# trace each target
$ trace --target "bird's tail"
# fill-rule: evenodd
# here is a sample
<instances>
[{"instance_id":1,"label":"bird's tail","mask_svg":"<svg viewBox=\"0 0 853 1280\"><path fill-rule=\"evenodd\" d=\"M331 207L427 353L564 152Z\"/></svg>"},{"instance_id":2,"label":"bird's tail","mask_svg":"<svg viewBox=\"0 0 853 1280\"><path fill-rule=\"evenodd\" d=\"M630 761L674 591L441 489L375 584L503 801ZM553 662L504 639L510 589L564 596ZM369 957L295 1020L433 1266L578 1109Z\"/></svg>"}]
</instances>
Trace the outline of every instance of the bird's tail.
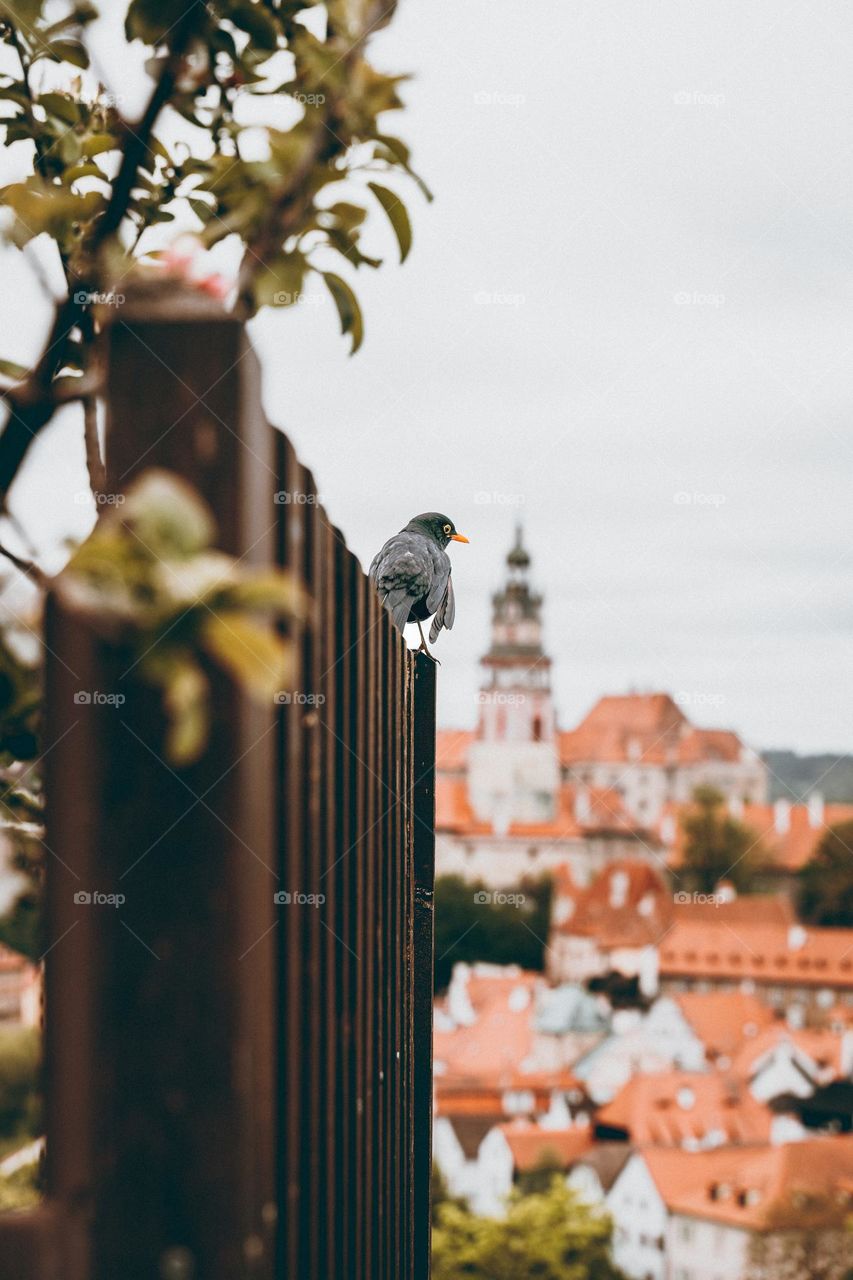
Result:
<instances>
[{"instance_id":1,"label":"bird's tail","mask_svg":"<svg viewBox=\"0 0 853 1280\"><path fill-rule=\"evenodd\" d=\"M390 613L395 625L402 635L410 613L412 603L412 599L404 589L398 588L387 593L382 602Z\"/></svg>"}]
</instances>

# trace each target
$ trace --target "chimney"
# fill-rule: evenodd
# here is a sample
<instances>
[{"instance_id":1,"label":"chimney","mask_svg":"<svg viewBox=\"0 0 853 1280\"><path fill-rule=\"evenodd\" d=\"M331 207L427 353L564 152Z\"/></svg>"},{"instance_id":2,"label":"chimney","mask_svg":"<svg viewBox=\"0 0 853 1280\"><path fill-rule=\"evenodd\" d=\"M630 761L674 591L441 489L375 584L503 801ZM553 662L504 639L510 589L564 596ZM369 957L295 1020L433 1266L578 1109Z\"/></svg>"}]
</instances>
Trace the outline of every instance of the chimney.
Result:
<instances>
[{"instance_id":1,"label":"chimney","mask_svg":"<svg viewBox=\"0 0 853 1280\"><path fill-rule=\"evenodd\" d=\"M813 829L817 829L823 826L824 822L824 799L822 793L815 791L808 796L808 814L809 826Z\"/></svg>"},{"instance_id":2,"label":"chimney","mask_svg":"<svg viewBox=\"0 0 853 1280\"><path fill-rule=\"evenodd\" d=\"M789 926L787 940L789 950L794 951L800 950L806 944L808 937L806 930L799 923Z\"/></svg>"},{"instance_id":3,"label":"chimney","mask_svg":"<svg viewBox=\"0 0 853 1280\"><path fill-rule=\"evenodd\" d=\"M774 827L777 834L782 835L786 834L790 830L791 820L791 805L789 801L784 799L779 799L774 804Z\"/></svg>"}]
</instances>

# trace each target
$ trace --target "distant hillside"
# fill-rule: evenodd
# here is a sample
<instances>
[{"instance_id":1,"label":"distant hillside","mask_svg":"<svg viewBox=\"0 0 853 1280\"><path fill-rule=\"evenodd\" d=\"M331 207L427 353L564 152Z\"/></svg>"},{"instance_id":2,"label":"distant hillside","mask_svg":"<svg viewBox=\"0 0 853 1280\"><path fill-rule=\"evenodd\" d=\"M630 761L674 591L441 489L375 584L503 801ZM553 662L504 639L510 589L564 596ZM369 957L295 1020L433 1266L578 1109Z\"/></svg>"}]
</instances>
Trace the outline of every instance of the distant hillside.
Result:
<instances>
[{"instance_id":1,"label":"distant hillside","mask_svg":"<svg viewBox=\"0 0 853 1280\"><path fill-rule=\"evenodd\" d=\"M853 803L853 756L847 755L840 758L832 754L810 755L800 755L793 751L773 750L761 753L771 772L769 781L771 801L780 798L793 799L791 792L799 799L803 799L813 790L819 790L828 802Z\"/></svg>"}]
</instances>

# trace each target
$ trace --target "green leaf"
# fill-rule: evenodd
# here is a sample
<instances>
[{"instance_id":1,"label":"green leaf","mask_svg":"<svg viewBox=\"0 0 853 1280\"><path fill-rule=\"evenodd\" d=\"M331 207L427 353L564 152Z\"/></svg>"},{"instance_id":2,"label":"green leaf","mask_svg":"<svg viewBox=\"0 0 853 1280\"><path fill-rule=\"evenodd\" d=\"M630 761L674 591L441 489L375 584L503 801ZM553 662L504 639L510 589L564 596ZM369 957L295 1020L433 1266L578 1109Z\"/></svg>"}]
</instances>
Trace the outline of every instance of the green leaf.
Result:
<instances>
[{"instance_id":1,"label":"green leaf","mask_svg":"<svg viewBox=\"0 0 853 1280\"><path fill-rule=\"evenodd\" d=\"M21 382L28 376L29 371L26 367L9 360L0 359L0 375L10 379L14 382Z\"/></svg>"},{"instance_id":2,"label":"green leaf","mask_svg":"<svg viewBox=\"0 0 853 1280\"><path fill-rule=\"evenodd\" d=\"M364 334L362 314L356 296L346 281L333 272L323 272L322 275L337 308L341 323L341 333L352 335L353 342L350 354L354 354L361 346Z\"/></svg>"},{"instance_id":3,"label":"green leaf","mask_svg":"<svg viewBox=\"0 0 853 1280\"><path fill-rule=\"evenodd\" d=\"M271 16L258 5L250 3L245 3L231 9L228 16L233 24L248 33L251 44L255 49L273 51L278 47L278 29Z\"/></svg>"},{"instance_id":4,"label":"green leaf","mask_svg":"<svg viewBox=\"0 0 853 1280\"><path fill-rule=\"evenodd\" d=\"M89 66L89 55L85 47L79 41L61 40L55 40L36 53L35 57L46 56L57 62L66 62L86 70Z\"/></svg>"},{"instance_id":5,"label":"green leaf","mask_svg":"<svg viewBox=\"0 0 853 1280\"><path fill-rule=\"evenodd\" d=\"M373 182L369 182L368 186L384 209L394 231L400 248L400 258L401 264L406 258L411 248L412 242L411 223L406 209L399 197L393 192L386 188Z\"/></svg>"},{"instance_id":6,"label":"green leaf","mask_svg":"<svg viewBox=\"0 0 853 1280\"><path fill-rule=\"evenodd\" d=\"M81 150L85 156L90 157L107 151L120 149L121 144L113 135L105 133L91 134L81 140Z\"/></svg>"},{"instance_id":7,"label":"green leaf","mask_svg":"<svg viewBox=\"0 0 853 1280\"><path fill-rule=\"evenodd\" d=\"M271 701L276 692L287 687L292 678L293 658L292 645L275 633L271 627L261 625L236 613L224 613L208 618L203 622L200 633L200 642L210 657L231 674L240 685L252 696Z\"/></svg>"},{"instance_id":8,"label":"green leaf","mask_svg":"<svg viewBox=\"0 0 853 1280\"><path fill-rule=\"evenodd\" d=\"M289 306L299 301L306 265L304 257L297 253L281 255L270 263L256 278L254 285L254 294L257 307L266 306Z\"/></svg>"},{"instance_id":9,"label":"green leaf","mask_svg":"<svg viewBox=\"0 0 853 1280\"><path fill-rule=\"evenodd\" d=\"M37 102L49 113L67 124L74 125L79 122L81 115L81 106L67 95L50 91L41 95Z\"/></svg>"}]
</instances>

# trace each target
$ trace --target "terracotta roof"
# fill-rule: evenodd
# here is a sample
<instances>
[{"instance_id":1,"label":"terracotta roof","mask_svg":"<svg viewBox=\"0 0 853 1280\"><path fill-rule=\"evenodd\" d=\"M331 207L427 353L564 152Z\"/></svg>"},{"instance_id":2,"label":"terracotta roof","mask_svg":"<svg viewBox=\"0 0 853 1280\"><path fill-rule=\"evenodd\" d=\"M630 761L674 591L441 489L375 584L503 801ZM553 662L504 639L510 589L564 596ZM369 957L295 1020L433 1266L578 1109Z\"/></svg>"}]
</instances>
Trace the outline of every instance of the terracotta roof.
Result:
<instances>
[{"instance_id":1,"label":"terracotta roof","mask_svg":"<svg viewBox=\"0 0 853 1280\"><path fill-rule=\"evenodd\" d=\"M587 761L623 762L633 759L641 759L648 763L661 763L674 758L680 738L689 726L686 718L668 693L607 696L600 699L576 729L559 734L560 760L566 766Z\"/></svg>"},{"instance_id":2,"label":"terracotta roof","mask_svg":"<svg viewBox=\"0 0 853 1280\"><path fill-rule=\"evenodd\" d=\"M732 1071L746 1079L751 1079L760 1068L762 1059L779 1046L792 1045L812 1061L821 1073L831 1078L840 1074L842 1067L843 1036L827 1029L793 1028L778 1023L764 1029L759 1035L742 1045L732 1064Z\"/></svg>"},{"instance_id":3,"label":"terracotta roof","mask_svg":"<svg viewBox=\"0 0 853 1280\"><path fill-rule=\"evenodd\" d=\"M554 1159L563 1169L567 1169L593 1146L590 1126L549 1130L540 1125L522 1121L513 1121L501 1125L500 1129L510 1148L516 1170L526 1172L533 1170L547 1158Z\"/></svg>"},{"instance_id":4,"label":"terracotta roof","mask_svg":"<svg viewBox=\"0 0 853 1280\"><path fill-rule=\"evenodd\" d=\"M603 1190L607 1193L634 1150L626 1142L596 1142L577 1163L590 1168L596 1173Z\"/></svg>"},{"instance_id":5,"label":"terracotta roof","mask_svg":"<svg viewBox=\"0 0 853 1280\"><path fill-rule=\"evenodd\" d=\"M641 946L655 943L666 933L672 913L672 894L657 871L649 863L635 859L620 859L609 863L587 888L563 889L559 896L559 917L554 931L570 936L594 937L603 950L625 946Z\"/></svg>"},{"instance_id":6,"label":"terracotta roof","mask_svg":"<svg viewBox=\"0 0 853 1280\"><path fill-rule=\"evenodd\" d=\"M494 1119L478 1115L472 1116L454 1115L451 1120L452 1127L467 1160L472 1160L476 1159L482 1141L495 1125Z\"/></svg>"},{"instance_id":7,"label":"terracotta roof","mask_svg":"<svg viewBox=\"0 0 853 1280\"><path fill-rule=\"evenodd\" d=\"M750 923L773 924L788 927L797 921L791 900L784 894L753 894L738 896L726 901L689 900L683 903L676 892L674 896L674 920L693 923L702 922L716 924L724 923L732 927Z\"/></svg>"},{"instance_id":8,"label":"terracotta roof","mask_svg":"<svg viewBox=\"0 0 853 1280\"><path fill-rule=\"evenodd\" d=\"M716 991L712 992L692 992L674 995L673 999L705 1048L708 1059L731 1058L747 1042L750 1047L755 1044L757 1036L775 1021L775 1013L758 996L737 992Z\"/></svg>"},{"instance_id":9,"label":"terracotta roof","mask_svg":"<svg viewBox=\"0 0 853 1280\"><path fill-rule=\"evenodd\" d=\"M463 730L446 729L436 731L436 768L438 773L445 771L457 771L464 770L467 765L467 758L469 747L476 737L475 730Z\"/></svg>"},{"instance_id":10,"label":"terracotta roof","mask_svg":"<svg viewBox=\"0 0 853 1280\"><path fill-rule=\"evenodd\" d=\"M512 837L532 839L578 839L587 833L632 835L641 833L643 829L629 814L619 793L607 788L585 788L589 815L581 822L577 816L577 788L573 783L560 783L556 799L556 811L552 819L533 823L512 822L506 834ZM436 776L436 830L451 832L458 835L489 835L493 833L492 823L475 817L469 802L467 780L464 774L439 771Z\"/></svg>"},{"instance_id":11,"label":"terracotta roof","mask_svg":"<svg viewBox=\"0 0 853 1280\"><path fill-rule=\"evenodd\" d=\"M634 1076L611 1101L598 1110L596 1117L596 1131L624 1131L628 1140L639 1146L679 1146L713 1140L718 1144L743 1144L769 1140L772 1113L735 1080L724 1078L721 1074L673 1071Z\"/></svg>"},{"instance_id":12,"label":"terracotta roof","mask_svg":"<svg viewBox=\"0 0 853 1280\"><path fill-rule=\"evenodd\" d=\"M460 1025L451 1030L436 1029L434 1033L434 1060L444 1066L440 1074L441 1081L454 1077L460 1081L495 1082L511 1082L531 1053L533 1045L533 991L542 980L541 975L519 970L486 971L475 965L469 974L465 990L476 1018L472 1025ZM451 1006L449 994L438 1005L446 1014Z\"/></svg>"},{"instance_id":13,"label":"terracotta roof","mask_svg":"<svg viewBox=\"0 0 853 1280\"><path fill-rule=\"evenodd\" d=\"M697 728L693 726L681 739L678 745L677 754L678 763L684 765L716 761L735 763L740 762L743 745L737 734L729 730Z\"/></svg>"},{"instance_id":14,"label":"terracotta roof","mask_svg":"<svg viewBox=\"0 0 853 1280\"><path fill-rule=\"evenodd\" d=\"M436 777L436 827L438 831L446 831L461 835L489 835L494 832L490 822L478 820L473 813L468 800L467 783L465 778L438 773ZM557 810L552 820L534 823L512 823L506 834L512 837L544 839L575 838L581 836L581 829L575 820L574 809L574 790L569 784L563 784L560 788L557 799Z\"/></svg>"},{"instance_id":15,"label":"terracotta roof","mask_svg":"<svg viewBox=\"0 0 853 1280\"><path fill-rule=\"evenodd\" d=\"M641 1154L669 1211L762 1232L790 1228L802 1230L843 1226L853 1206L850 1183L853 1178L853 1135L839 1135L786 1144L698 1152L647 1150Z\"/></svg>"},{"instance_id":16,"label":"terracotta roof","mask_svg":"<svg viewBox=\"0 0 853 1280\"><path fill-rule=\"evenodd\" d=\"M806 927L740 922L736 928L723 923L677 921L659 948L659 969L661 977L695 977L709 980L720 979L737 981L747 979L780 985L852 988L853 984L853 929Z\"/></svg>"}]
</instances>

